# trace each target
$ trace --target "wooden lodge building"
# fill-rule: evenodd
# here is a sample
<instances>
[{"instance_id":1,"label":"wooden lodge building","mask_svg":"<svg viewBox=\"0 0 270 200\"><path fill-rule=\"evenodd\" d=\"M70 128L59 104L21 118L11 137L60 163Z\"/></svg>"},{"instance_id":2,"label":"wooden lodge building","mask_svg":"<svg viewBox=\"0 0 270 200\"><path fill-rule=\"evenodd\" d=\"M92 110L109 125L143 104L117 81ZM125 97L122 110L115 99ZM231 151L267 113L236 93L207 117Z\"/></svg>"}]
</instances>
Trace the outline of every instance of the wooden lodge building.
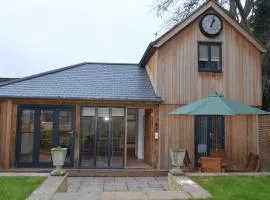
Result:
<instances>
[{"instance_id":1,"label":"wooden lodge building","mask_svg":"<svg viewBox=\"0 0 270 200\"><path fill-rule=\"evenodd\" d=\"M260 145L260 133L264 139L270 136L267 124L268 117L250 116L246 115L236 116L170 116L167 112L205 97L217 91L224 94L224 96L258 108L262 107L262 60L263 54L266 50L243 28L228 15L226 11L212 1L208 1L186 19L175 26L156 40L150 43L139 64L111 63L83 63L23 78L6 82L0 84L0 168L5 169L26 167L31 168L46 168L52 166L50 151L52 147L61 146L68 147L66 162L67 168L81 168L85 169L102 168L133 168L162 169L166 170L170 168L169 149L173 147L179 147L187 150L194 166L198 161L199 156L208 154L212 151L225 151L227 156L237 163L242 164L246 162L246 155L250 152L262 154L265 149L261 150L264 143ZM212 138L206 140L197 138Z\"/></svg>"}]
</instances>

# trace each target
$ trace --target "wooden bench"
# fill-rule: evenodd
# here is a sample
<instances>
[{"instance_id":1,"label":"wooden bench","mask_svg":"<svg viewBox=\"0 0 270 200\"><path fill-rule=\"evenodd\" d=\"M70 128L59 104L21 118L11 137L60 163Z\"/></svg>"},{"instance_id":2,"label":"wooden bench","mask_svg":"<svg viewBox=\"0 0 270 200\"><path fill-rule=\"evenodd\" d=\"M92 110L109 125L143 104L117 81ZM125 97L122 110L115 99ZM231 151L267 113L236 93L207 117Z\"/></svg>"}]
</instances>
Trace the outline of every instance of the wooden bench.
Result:
<instances>
[{"instance_id":1,"label":"wooden bench","mask_svg":"<svg viewBox=\"0 0 270 200\"><path fill-rule=\"evenodd\" d=\"M250 152L247 158L247 162L244 168L243 166L242 168L237 166L233 166L226 168L226 172L258 172L260 167L260 160L259 155L254 155L251 153Z\"/></svg>"}]
</instances>

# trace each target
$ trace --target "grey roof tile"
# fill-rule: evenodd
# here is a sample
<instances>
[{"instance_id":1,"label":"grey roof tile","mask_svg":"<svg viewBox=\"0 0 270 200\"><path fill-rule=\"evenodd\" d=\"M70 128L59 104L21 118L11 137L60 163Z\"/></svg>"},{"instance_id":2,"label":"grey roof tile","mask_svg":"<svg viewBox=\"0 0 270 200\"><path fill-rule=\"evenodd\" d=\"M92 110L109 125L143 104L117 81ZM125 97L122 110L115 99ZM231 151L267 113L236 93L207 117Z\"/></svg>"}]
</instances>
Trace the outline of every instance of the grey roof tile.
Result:
<instances>
[{"instance_id":1,"label":"grey roof tile","mask_svg":"<svg viewBox=\"0 0 270 200\"><path fill-rule=\"evenodd\" d=\"M136 64L120 64L98 63L84 63L72 66L39 74L24 78L0 84L0 97L27 98L46 98L53 99L57 98L64 99L78 99L101 100L119 100L142 101L161 101L161 98L156 96L153 89L145 68L140 67Z\"/></svg>"}]
</instances>

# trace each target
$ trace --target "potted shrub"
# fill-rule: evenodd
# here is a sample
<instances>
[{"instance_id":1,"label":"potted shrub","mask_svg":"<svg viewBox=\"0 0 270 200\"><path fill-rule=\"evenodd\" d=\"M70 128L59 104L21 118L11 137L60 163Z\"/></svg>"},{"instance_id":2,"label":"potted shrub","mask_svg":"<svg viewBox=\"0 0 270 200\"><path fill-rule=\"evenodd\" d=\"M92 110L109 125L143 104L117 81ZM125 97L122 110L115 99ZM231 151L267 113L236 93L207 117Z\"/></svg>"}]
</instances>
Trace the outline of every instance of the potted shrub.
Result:
<instances>
[{"instance_id":1,"label":"potted shrub","mask_svg":"<svg viewBox=\"0 0 270 200\"><path fill-rule=\"evenodd\" d=\"M65 175L66 171L63 167L64 165L67 153L68 148L62 148L60 145L59 147L53 148L51 149L51 153L53 164L54 167L55 165L55 169L51 172L51 175L58 176Z\"/></svg>"},{"instance_id":2,"label":"potted shrub","mask_svg":"<svg viewBox=\"0 0 270 200\"><path fill-rule=\"evenodd\" d=\"M182 167L185 154L185 149L176 148L172 148L171 150L170 148L170 156L172 167L172 169L170 171L171 174L177 176L182 175L184 174L182 170L181 171L181 167Z\"/></svg>"}]
</instances>

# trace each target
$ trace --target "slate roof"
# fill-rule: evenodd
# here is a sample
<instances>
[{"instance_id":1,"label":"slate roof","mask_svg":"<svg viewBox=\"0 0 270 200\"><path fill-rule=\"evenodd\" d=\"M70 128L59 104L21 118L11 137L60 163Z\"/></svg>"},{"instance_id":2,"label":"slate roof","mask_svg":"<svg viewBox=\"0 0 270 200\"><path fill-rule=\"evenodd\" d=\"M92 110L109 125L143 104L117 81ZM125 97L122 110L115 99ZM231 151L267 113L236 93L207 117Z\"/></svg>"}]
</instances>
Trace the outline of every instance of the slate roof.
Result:
<instances>
[{"instance_id":1,"label":"slate roof","mask_svg":"<svg viewBox=\"0 0 270 200\"><path fill-rule=\"evenodd\" d=\"M160 102L161 98L156 96L146 71L145 68L140 67L136 64L123 64L101 63L83 63L75 65L51 71L31 76L3 83L0 83L0 97L19 98L31 98L54 99L72 99L95 100L143 101Z\"/></svg>"},{"instance_id":2,"label":"slate roof","mask_svg":"<svg viewBox=\"0 0 270 200\"><path fill-rule=\"evenodd\" d=\"M16 78L0 78L0 83L9 81L18 79Z\"/></svg>"}]
</instances>

